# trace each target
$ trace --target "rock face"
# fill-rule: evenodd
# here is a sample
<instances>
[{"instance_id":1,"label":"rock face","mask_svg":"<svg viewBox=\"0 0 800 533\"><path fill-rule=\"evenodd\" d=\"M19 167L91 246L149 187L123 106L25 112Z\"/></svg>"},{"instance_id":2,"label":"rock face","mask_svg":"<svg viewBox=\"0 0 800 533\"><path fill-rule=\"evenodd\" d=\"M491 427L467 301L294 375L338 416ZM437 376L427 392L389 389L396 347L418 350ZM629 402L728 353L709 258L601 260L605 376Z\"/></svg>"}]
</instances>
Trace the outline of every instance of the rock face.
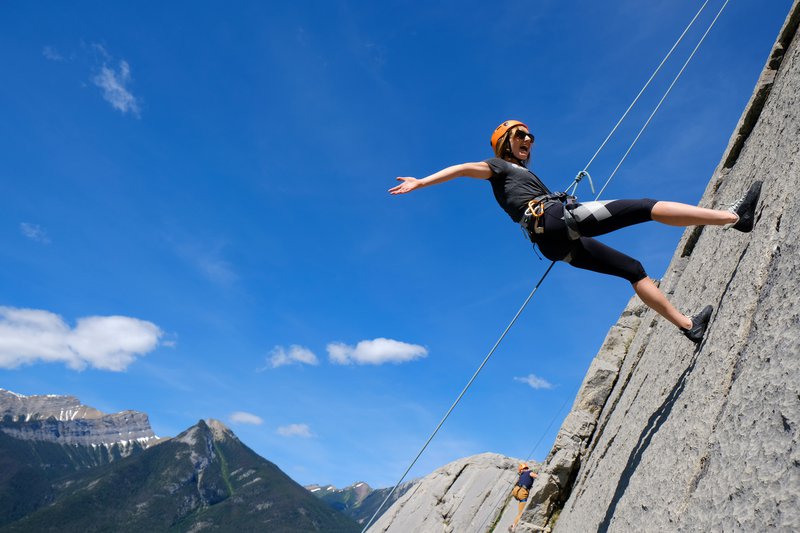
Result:
<instances>
[{"instance_id":1,"label":"rock face","mask_svg":"<svg viewBox=\"0 0 800 533\"><path fill-rule=\"evenodd\" d=\"M534 488L532 500L517 531L538 531L551 526L555 532L610 531L800 531L800 298L797 285L800 280L800 122L800 5L796 1L730 144L700 203L711 208L738 198L756 178L764 182L755 228L749 235L713 227L689 228L684 234L662 285L678 308L689 312L711 303L715 310L704 342L696 348L663 319L633 301L616 327L626 335L614 342L614 328L594 364ZM618 343L613 358L622 365L607 365L609 341ZM593 386L597 379L606 383L599 389ZM565 502L556 521L553 513Z\"/></svg>"},{"instance_id":2,"label":"rock face","mask_svg":"<svg viewBox=\"0 0 800 533\"><path fill-rule=\"evenodd\" d=\"M496 454L486 453L452 462L419 481L369 528L369 533L406 533L414 531L423 532L489 532L495 526L517 478L516 469L520 461Z\"/></svg>"},{"instance_id":3,"label":"rock face","mask_svg":"<svg viewBox=\"0 0 800 533\"><path fill-rule=\"evenodd\" d=\"M147 415L136 411L128 411L107 415L93 408L82 405L75 396L46 395L24 396L0 388L0 431L19 439L91 446L104 445L118 445L123 452L133 444L146 445L158 439L151 429Z\"/></svg>"},{"instance_id":4,"label":"rock face","mask_svg":"<svg viewBox=\"0 0 800 533\"><path fill-rule=\"evenodd\" d=\"M69 421L77 418L96 419L105 415L94 408L82 405L75 396L49 395L41 395L27 396L14 393L4 389L0 389L0 418L9 416L15 421L44 420L51 417L60 421Z\"/></svg>"},{"instance_id":5,"label":"rock face","mask_svg":"<svg viewBox=\"0 0 800 533\"><path fill-rule=\"evenodd\" d=\"M544 530L554 510L563 506L564 499L569 495L569 490L597 426L598 419L619 375L620 369L631 344L642 323L647 307L635 296L623 312L618 323L611 328L601 348L591 364L571 410L564 421L551 451L538 472L539 478L532 488L529 500L529 509L523 521L528 527L535 526ZM519 531L524 530L524 526L520 526Z\"/></svg>"}]
</instances>

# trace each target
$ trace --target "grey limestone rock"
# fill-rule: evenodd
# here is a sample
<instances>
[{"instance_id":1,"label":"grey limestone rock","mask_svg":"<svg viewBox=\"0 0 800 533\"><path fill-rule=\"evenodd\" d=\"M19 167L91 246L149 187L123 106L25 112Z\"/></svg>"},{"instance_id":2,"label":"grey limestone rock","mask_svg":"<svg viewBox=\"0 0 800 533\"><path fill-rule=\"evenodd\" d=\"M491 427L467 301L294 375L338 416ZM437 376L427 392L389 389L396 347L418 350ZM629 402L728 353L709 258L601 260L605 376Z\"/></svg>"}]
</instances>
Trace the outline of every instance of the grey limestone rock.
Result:
<instances>
[{"instance_id":1,"label":"grey limestone rock","mask_svg":"<svg viewBox=\"0 0 800 533\"><path fill-rule=\"evenodd\" d=\"M146 414L134 411L124 411L113 414L105 414L96 409L83 405L75 396L46 395L24 396L0 388L0 430L13 437L21 439L93 446L104 445L119 445L121 453L125 455L126 448L132 444L145 445L156 442L158 438L153 432Z\"/></svg>"},{"instance_id":2,"label":"grey limestone rock","mask_svg":"<svg viewBox=\"0 0 800 533\"><path fill-rule=\"evenodd\" d=\"M691 313L710 303L715 308L705 340L697 347L679 335L675 328L648 309L630 337L616 343L623 348L616 376L603 350L596 360L534 488L538 500L525 512L519 532L552 526L554 532L613 531L800 531L800 253L800 216L800 37L800 3L796 1L731 141L700 202L709 208L737 199L755 179L764 181L754 232L747 234L710 227L689 228L683 236L662 285L678 308ZM609 391L588 391L595 380L613 384ZM553 512L566 500L554 525ZM624 315L617 327L630 320Z\"/></svg>"},{"instance_id":3,"label":"grey limestone rock","mask_svg":"<svg viewBox=\"0 0 800 533\"><path fill-rule=\"evenodd\" d=\"M518 460L496 454L486 453L453 462L437 470L424 478L388 509L369 529L369 533L443 532L490 532L498 520L517 478Z\"/></svg>"},{"instance_id":4,"label":"grey limestone rock","mask_svg":"<svg viewBox=\"0 0 800 533\"><path fill-rule=\"evenodd\" d=\"M526 513L517 531L545 531L554 510L560 506L569 494L569 488L597 426L599 416L617 380L622 363L640 326L646 307L636 298L632 298L617 324L611 328L601 348L589 368L570 412L565 419L557 436L553 448L538 472L539 476L532 488Z\"/></svg>"}]
</instances>

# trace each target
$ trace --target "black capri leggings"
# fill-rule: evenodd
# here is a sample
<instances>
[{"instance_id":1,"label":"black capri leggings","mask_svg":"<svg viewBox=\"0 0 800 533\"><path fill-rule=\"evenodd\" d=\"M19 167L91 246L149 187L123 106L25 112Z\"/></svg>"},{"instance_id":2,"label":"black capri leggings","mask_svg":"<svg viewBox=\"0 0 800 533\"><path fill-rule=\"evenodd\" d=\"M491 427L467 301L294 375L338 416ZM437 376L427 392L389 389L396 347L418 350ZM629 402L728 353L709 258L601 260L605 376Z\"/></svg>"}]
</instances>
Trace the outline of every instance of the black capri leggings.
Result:
<instances>
[{"instance_id":1,"label":"black capri leggings","mask_svg":"<svg viewBox=\"0 0 800 533\"><path fill-rule=\"evenodd\" d=\"M577 204L570 210L577 223L580 235L575 234L564 222L564 205L559 202L553 202L547 206L540 225L544 226L544 234L531 234L532 239L539 247L543 255L553 261L564 261L575 267L620 277L634 283L648 277L640 262L592 238L628 226L652 220L651 212L657 201L652 199L596 201Z\"/></svg>"}]
</instances>

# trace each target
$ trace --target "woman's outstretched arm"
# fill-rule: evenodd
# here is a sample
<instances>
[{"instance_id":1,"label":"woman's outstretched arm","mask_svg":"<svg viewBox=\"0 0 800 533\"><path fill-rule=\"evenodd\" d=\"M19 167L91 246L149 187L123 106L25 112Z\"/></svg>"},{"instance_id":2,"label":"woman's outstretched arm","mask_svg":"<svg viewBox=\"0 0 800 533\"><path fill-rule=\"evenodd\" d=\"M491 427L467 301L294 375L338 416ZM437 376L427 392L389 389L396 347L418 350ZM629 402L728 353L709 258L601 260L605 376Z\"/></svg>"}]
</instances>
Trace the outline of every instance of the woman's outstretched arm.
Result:
<instances>
[{"instance_id":1,"label":"woman's outstretched arm","mask_svg":"<svg viewBox=\"0 0 800 533\"><path fill-rule=\"evenodd\" d=\"M397 177L396 180L403 182L388 190L391 195L404 194L419 188L425 187L451 180L457 177L469 177L481 179L487 179L491 177L492 172L489 166L486 162L476 162L472 163L465 163L451 166L439 171L424 178L420 179L412 177Z\"/></svg>"}]
</instances>

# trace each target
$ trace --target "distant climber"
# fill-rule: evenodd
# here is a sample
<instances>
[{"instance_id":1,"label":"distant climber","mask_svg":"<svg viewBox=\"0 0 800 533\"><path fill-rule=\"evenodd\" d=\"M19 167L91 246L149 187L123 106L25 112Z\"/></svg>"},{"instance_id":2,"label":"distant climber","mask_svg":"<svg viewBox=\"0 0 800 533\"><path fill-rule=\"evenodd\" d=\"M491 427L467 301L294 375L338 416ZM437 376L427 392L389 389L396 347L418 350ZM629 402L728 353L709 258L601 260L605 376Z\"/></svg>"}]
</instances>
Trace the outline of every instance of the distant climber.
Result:
<instances>
[{"instance_id":1,"label":"distant climber","mask_svg":"<svg viewBox=\"0 0 800 533\"><path fill-rule=\"evenodd\" d=\"M511 532L515 531L516 527L525 507L534 479L538 477L536 473L532 472L527 464L521 463L518 468L519 479L512 490L512 495L518 502L518 512L512 524L508 529Z\"/></svg>"},{"instance_id":2,"label":"distant climber","mask_svg":"<svg viewBox=\"0 0 800 533\"><path fill-rule=\"evenodd\" d=\"M761 189L761 181L755 182L745 194L727 210L708 209L681 203L649 199L578 202L574 196L551 192L535 174L527 168L535 138L524 123L509 119L498 126L490 138L495 157L479 162L464 163L448 167L424 178L398 177L400 184L388 190L393 195L408 193L416 189L444 182L461 176L489 180L498 203L514 221L520 224L545 257L553 261L564 261L575 267L620 277L629 281L643 302L679 328L687 338L696 343L702 340L713 309L707 306L691 318L676 310L646 273L640 262L592 238L632 225L652 220L673 226L718 225L750 233L754 223L754 215Z\"/></svg>"}]
</instances>

